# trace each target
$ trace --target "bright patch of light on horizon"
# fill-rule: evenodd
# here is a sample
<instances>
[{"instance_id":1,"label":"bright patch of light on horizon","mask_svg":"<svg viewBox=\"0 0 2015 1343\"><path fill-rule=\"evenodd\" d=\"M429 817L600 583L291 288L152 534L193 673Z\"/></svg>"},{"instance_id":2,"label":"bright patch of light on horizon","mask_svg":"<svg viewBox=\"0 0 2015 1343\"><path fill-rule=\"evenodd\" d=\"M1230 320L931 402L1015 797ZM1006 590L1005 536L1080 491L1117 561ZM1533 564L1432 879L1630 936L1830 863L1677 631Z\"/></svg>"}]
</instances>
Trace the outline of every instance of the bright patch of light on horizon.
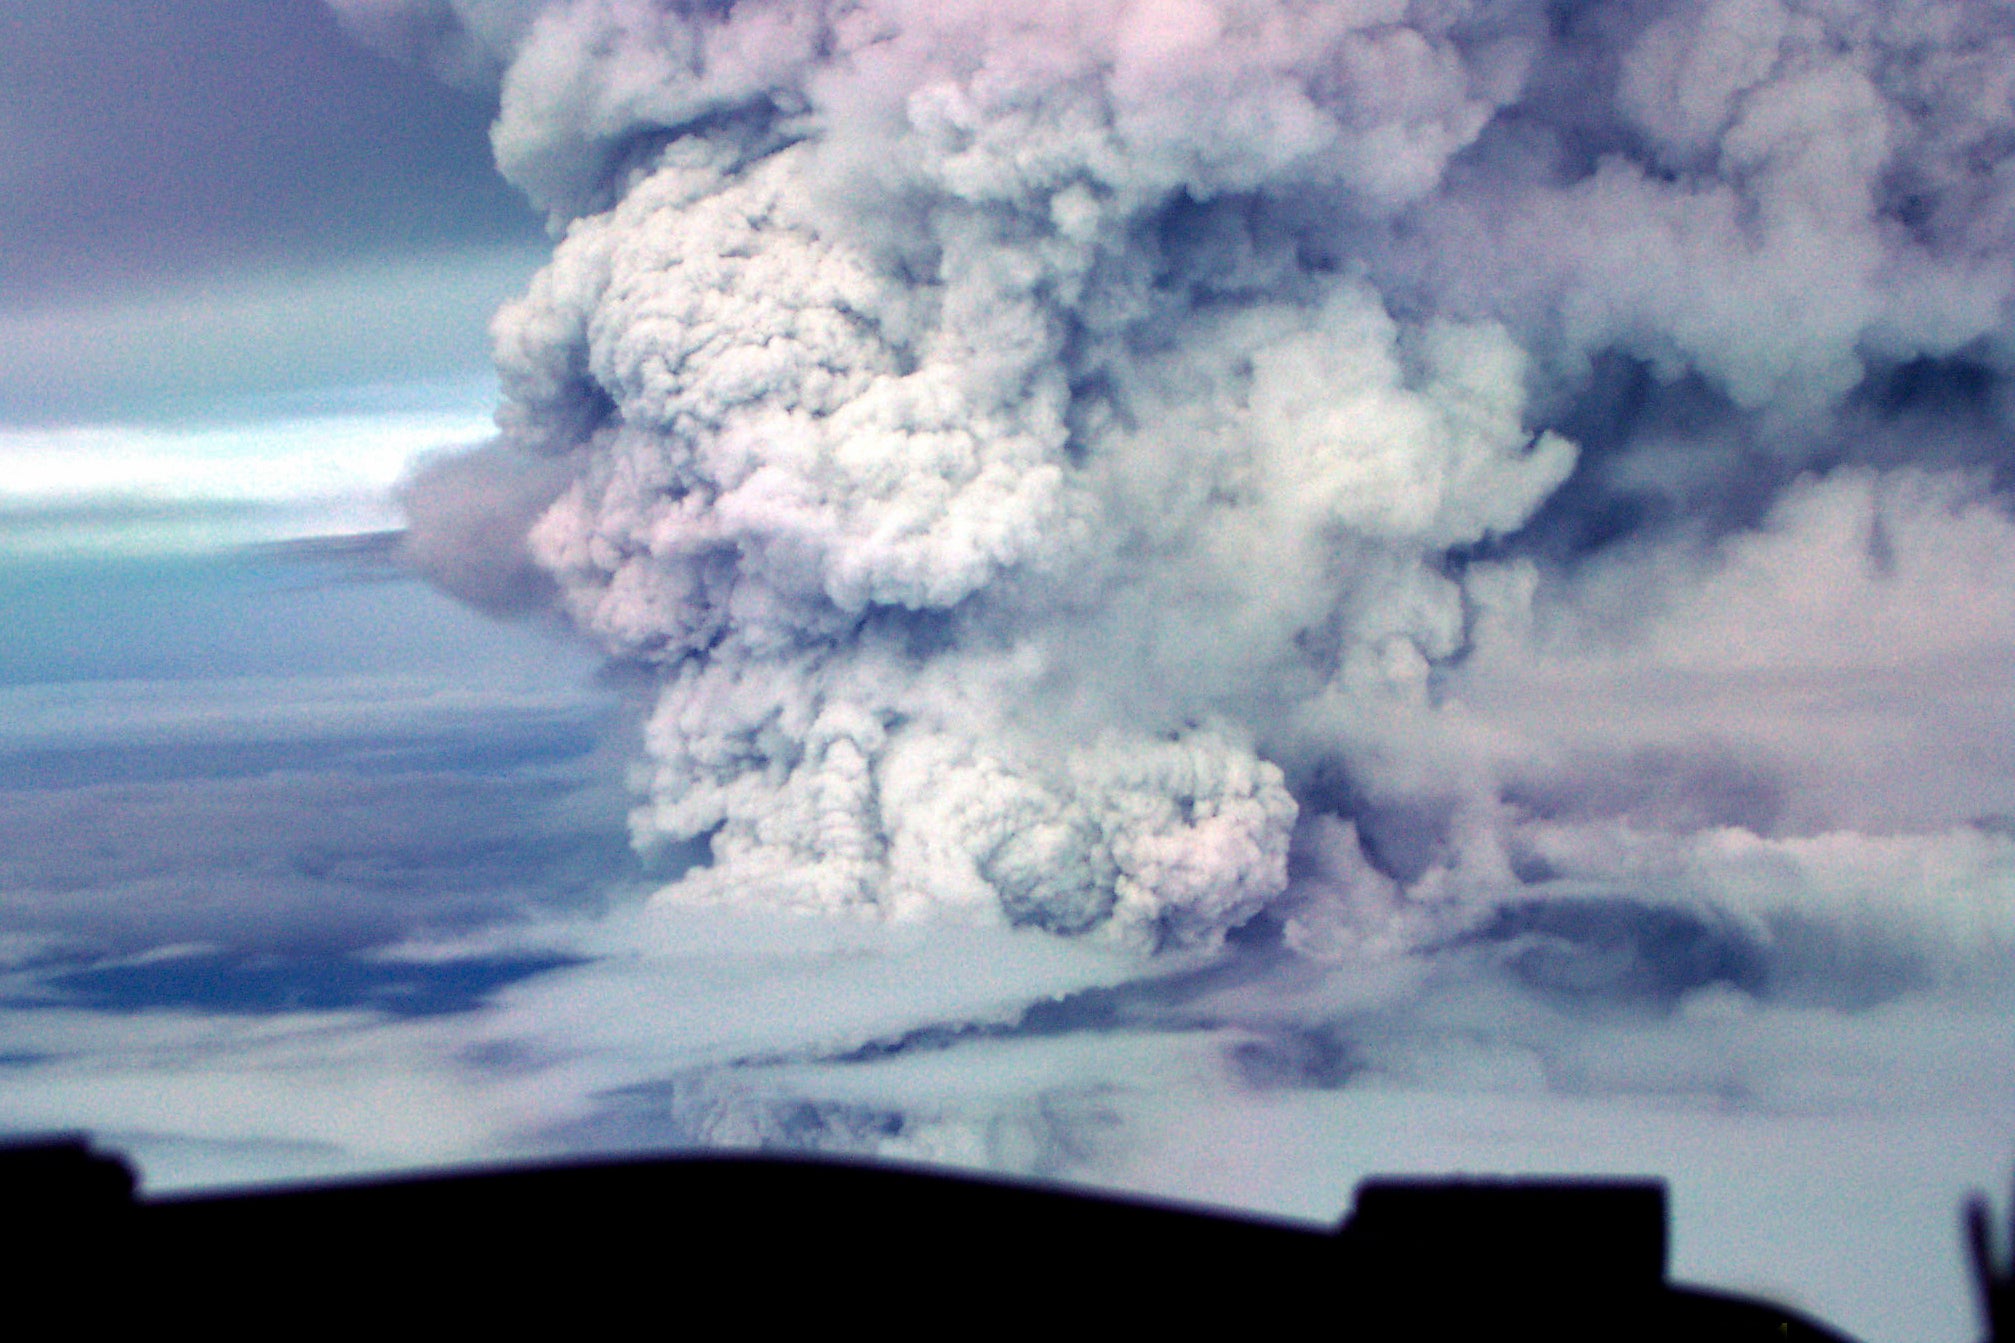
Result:
<instances>
[{"instance_id":1,"label":"bright patch of light on horizon","mask_svg":"<svg viewBox=\"0 0 2015 1343\"><path fill-rule=\"evenodd\" d=\"M454 404L446 408L311 414L224 424L177 426L110 424L0 428L0 554L26 555L174 551L396 529L402 522L391 491L416 461L431 453L471 444L493 432L487 413Z\"/></svg>"}]
</instances>

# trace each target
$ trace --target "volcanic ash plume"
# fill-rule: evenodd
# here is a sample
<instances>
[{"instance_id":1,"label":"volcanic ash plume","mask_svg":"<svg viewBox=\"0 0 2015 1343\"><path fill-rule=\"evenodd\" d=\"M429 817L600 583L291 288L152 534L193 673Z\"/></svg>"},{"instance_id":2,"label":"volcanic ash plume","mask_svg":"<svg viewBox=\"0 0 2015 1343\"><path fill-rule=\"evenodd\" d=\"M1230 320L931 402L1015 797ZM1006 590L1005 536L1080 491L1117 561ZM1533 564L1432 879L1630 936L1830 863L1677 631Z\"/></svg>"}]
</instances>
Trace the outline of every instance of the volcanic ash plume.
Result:
<instances>
[{"instance_id":1,"label":"volcanic ash plume","mask_svg":"<svg viewBox=\"0 0 2015 1343\"><path fill-rule=\"evenodd\" d=\"M339 3L352 26L453 67L502 70L499 164L565 230L549 266L496 323L506 452L546 454L570 473L527 538L570 616L618 657L655 669L638 840L710 839L714 858L667 895L894 914L945 906L1154 946L1208 944L1285 894L1290 934L1310 946L1443 926L1515 886L1516 810L1489 732L1447 704L1480 631L1530 630L1536 590L1571 579L1583 555L1533 542L1539 509L1601 508L1622 479L1679 508L1761 490L1745 521L1828 451L1870 376L1917 359L2005 360L2014 181L2010 13L1999 6L1710 4L1569 6L1238 0L860 0ZM1646 370L1649 404L1684 391L1704 407L1680 434L1585 414L1617 359ZM1632 554L1685 570L1715 538L1647 531ZM1577 414L1605 436L1599 472L1557 431Z\"/></svg>"}]
</instances>

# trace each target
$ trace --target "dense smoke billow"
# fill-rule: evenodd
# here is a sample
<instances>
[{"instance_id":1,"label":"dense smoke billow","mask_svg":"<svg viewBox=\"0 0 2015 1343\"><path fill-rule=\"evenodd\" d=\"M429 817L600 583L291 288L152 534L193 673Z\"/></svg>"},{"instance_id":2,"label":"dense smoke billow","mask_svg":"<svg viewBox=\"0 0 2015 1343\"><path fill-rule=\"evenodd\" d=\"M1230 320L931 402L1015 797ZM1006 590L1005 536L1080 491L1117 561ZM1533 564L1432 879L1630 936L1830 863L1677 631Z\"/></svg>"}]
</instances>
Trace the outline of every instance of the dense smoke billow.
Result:
<instances>
[{"instance_id":1,"label":"dense smoke billow","mask_svg":"<svg viewBox=\"0 0 2015 1343\"><path fill-rule=\"evenodd\" d=\"M654 679L634 835L644 846L706 838L713 856L662 897L903 915L937 908L1151 948L1207 946L1248 925L1318 958L1405 950L1477 927L1519 902L1613 898L1713 912L1776 937L1817 922L1915 940L1932 963L2015 940L2015 763L2004 724L2015 705L2015 529L2006 500L2015 438L2015 7L1953 0L1546 4L1509 0L331 0L355 32L467 79L499 78L498 164L554 221L553 260L495 322L503 441L408 490L424 558L450 585L529 600L528 553L572 622Z\"/></svg>"}]
</instances>

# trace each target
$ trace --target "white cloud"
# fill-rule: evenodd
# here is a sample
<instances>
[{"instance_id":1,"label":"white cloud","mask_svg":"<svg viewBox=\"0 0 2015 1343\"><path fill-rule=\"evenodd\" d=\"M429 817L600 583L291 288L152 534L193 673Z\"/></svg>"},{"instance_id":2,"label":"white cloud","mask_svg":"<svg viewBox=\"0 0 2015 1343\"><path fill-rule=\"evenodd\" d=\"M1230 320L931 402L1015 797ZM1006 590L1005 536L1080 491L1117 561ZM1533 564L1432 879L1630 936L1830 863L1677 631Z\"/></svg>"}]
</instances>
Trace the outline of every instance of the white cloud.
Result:
<instances>
[{"instance_id":1,"label":"white cloud","mask_svg":"<svg viewBox=\"0 0 2015 1343\"><path fill-rule=\"evenodd\" d=\"M481 440L493 432L478 383L474 406L427 409L276 415L232 421L178 425L138 422L0 427L0 549L18 555L216 548L232 544L396 529L402 523L393 488L426 457Z\"/></svg>"}]
</instances>

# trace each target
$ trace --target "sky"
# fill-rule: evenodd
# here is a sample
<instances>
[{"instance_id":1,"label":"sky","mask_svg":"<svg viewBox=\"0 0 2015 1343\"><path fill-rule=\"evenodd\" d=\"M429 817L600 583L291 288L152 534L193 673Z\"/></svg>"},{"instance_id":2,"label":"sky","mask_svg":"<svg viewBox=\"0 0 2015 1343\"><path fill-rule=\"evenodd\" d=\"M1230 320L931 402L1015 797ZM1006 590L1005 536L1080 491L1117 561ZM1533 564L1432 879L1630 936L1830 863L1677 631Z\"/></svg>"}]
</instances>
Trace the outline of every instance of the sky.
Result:
<instances>
[{"instance_id":1,"label":"sky","mask_svg":"<svg viewBox=\"0 0 2015 1343\"><path fill-rule=\"evenodd\" d=\"M9 260L0 273L0 426L9 465L0 543L18 551L101 545L128 527L155 536L278 538L308 529L344 533L397 524L383 497L414 453L477 440L488 432L493 391L484 335L490 311L524 282L546 246L540 223L486 165L487 100L416 76L348 41L319 4L113 3L90 10L35 0L7 9L0 81L0 232Z\"/></svg>"},{"instance_id":2,"label":"sky","mask_svg":"<svg viewBox=\"0 0 2015 1343\"><path fill-rule=\"evenodd\" d=\"M483 330L489 309L520 283L543 246L538 222L485 163L486 100L421 80L345 41L326 10L308 3L238 4L207 0L175 7L121 0L91 10L35 0L8 7L0 115L8 145L0 164L0 231L10 256L0 286L10 353L0 405L10 425L207 414L244 399L317 394L380 382L468 376L484 369Z\"/></svg>"},{"instance_id":3,"label":"sky","mask_svg":"<svg viewBox=\"0 0 2015 1343\"><path fill-rule=\"evenodd\" d=\"M728 1148L883 1156L1331 1221L1360 1177L1403 1170L1659 1174L1673 1189L1675 1277L1778 1297L1873 1341L1973 1337L1956 1217L1967 1190L2005 1187L2015 1125L2015 520L2008 494L2015 451L2015 13L2000 5L1769 0L1573 5L1270 4L1261 0L673 5L644 0L282 0L76 6L27 0L0 26L0 1130L88 1129L162 1191L571 1154Z\"/></svg>"}]
</instances>

